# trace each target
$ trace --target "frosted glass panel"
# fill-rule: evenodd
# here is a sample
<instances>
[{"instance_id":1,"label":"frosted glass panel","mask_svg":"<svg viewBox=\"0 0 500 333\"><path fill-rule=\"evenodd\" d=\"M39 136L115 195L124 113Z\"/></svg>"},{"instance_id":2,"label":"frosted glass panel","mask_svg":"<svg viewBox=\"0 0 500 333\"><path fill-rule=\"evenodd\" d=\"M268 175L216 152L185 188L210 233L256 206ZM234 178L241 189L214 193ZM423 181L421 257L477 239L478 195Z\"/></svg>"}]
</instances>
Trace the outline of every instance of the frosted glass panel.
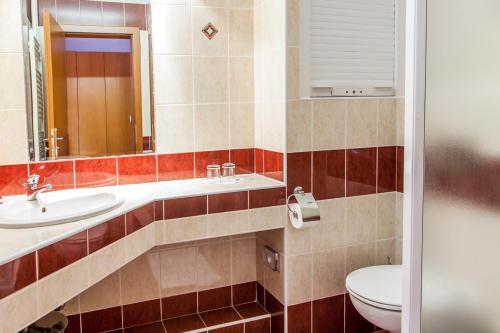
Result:
<instances>
[{"instance_id":1,"label":"frosted glass panel","mask_svg":"<svg viewBox=\"0 0 500 333\"><path fill-rule=\"evenodd\" d=\"M426 333L453 332L500 332L500 0L457 1L453 0L428 0L426 105L425 116L425 169L423 252L422 331Z\"/></svg>"}]
</instances>

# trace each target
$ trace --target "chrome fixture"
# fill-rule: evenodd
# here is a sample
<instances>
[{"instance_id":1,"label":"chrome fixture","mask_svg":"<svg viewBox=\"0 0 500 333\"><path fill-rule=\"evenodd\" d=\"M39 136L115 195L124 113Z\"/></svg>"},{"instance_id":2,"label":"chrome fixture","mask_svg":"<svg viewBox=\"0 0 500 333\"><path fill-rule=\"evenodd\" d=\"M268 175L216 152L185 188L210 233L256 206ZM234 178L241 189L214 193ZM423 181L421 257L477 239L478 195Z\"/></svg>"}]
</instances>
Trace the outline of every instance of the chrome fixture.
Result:
<instances>
[{"instance_id":1,"label":"chrome fixture","mask_svg":"<svg viewBox=\"0 0 500 333\"><path fill-rule=\"evenodd\" d=\"M275 271L279 271L280 269L280 257L279 252L278 252L272 248L267 245L266 244L263 248L263 260L266 266L268 266L271 270Z\"/></svg>"},{"instance_id":2,"label":"chrome fixture","mask_svg":"<svg viewBox=\"0 0 500 333\"><path fill-rule=\"evenodd\" d=\"M33 174L28 178L26 183L23 185L26 187L27 191L27 200L30 201L34 201L38 200L38 196L45 191L53 189L51 184L46 184L42 186L38 185L40 177L39 175L35 174Z\"/></svg>"},{"instance_id":3,"label":"chrome fixture","mask_svg":"<svg viewBox=\"0 0 500 333\"><path fill-rule=\"evenodd\" d=\"M302 187L298 186L294 188L293 194L291 194L287 197L286 204L290 213L297 219L299 216L298 212L290 208L290 198L295 197L298 205L298 209L300 209L302 216L304 222L311 222L320 221L320 213L318 205L315 199L311 193L305 193Z\"/></svg>"}]
</instances>

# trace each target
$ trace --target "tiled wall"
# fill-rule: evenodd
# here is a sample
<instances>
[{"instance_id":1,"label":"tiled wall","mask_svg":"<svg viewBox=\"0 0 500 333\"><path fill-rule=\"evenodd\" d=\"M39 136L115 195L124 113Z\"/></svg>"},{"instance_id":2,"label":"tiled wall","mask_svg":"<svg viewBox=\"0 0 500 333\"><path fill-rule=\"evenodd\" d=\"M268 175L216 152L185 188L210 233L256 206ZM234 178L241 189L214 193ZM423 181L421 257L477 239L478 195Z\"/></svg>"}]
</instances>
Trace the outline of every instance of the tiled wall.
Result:
<instances>
[{"instance_id":1,"label":"tiled wall","mask_svg":"<svg viewBox=\"0 0 500 333\"><path fill-rule=\"evenodd\" d=\"M0 75L0 133L2 133L2 139L0 143L0 165L7 164L23 163L27 161L28 150L27 150L26 107L24 77L24 66L22 36L21 5L19 0L14 1L0 1Z\"/></svg>"}]
</instances>

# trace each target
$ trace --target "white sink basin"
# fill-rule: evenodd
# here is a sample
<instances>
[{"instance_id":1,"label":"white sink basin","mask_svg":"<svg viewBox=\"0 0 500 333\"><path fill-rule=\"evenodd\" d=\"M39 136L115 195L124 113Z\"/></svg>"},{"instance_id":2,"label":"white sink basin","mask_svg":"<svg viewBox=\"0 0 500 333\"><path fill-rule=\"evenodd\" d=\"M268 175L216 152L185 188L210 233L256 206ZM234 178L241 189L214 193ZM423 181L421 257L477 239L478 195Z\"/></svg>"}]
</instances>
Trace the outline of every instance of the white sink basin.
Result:
<instances>
[{"instance_id":1,"label":"white sink basin","mask_svg":"<svg viewBox=\"0 0 500 333\"><path fill-rule=\"evenodd\" d=\"M70 197L59 195L59 193L42 194L37 201L28 202L25 197L20 197L0 205L0 228L7 228L14 229L45 226L77 221L106 213L120 205L124 202L124 198L111 193L97 193Z\"/></svg>"}]
</instances>

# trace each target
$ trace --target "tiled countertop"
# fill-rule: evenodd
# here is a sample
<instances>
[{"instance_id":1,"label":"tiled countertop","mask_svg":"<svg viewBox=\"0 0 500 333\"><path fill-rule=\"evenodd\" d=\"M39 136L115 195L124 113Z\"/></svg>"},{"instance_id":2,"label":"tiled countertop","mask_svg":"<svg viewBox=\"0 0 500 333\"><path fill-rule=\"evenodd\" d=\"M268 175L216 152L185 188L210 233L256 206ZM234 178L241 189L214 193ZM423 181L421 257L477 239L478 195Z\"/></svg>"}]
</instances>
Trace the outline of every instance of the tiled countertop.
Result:
<instances>
[{"instance_id":1,"label":"tiled countertop","mask_svg":"<svg viewBox=\"0 0 500 333\"><path fill-rule=\"evenodd\" d=\"M44 194L41 196L60 196L64 197L103 192L110 192L125 197L125 202L114 210L98 216L74 222L51 226L20 229L0 229L0 266L27 254L100 224L140 207L158 200L163 200L194 196L256 190L283 187L284 183L256 174L239 176L241 180L234 184L213 184L204 179L194 179L164 182L85 189L68 190ZM17 199L22 196L5 197L5 202Z\"/></svg>"}]
</instances>

